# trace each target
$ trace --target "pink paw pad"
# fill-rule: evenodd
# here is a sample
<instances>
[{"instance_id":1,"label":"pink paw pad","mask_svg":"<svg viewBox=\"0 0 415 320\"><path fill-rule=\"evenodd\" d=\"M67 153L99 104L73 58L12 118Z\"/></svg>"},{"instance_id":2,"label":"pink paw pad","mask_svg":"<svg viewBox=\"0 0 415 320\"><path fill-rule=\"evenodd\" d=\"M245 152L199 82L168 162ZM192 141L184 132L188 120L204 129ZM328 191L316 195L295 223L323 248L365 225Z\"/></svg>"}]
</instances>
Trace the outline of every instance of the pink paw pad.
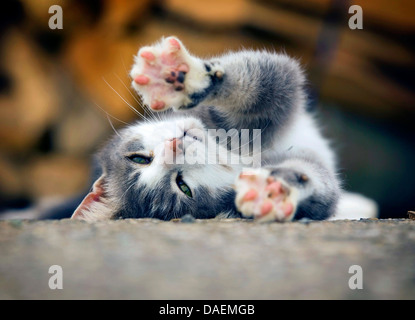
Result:
<instances>
[{"instance_id":1,"label":"pink paw pad","mask_svg":"<svg viewBox=\"0 0 415 320\"><path fill-rule=\"evenodd\" d=\"M168 38L161 53L161 59L162 63L169 65L174 65L178 66L178 61L180 58L181 52L182 54L181 46L178 40L174 38Z\"/></svg>"},{"instance_id":2,"label":"pink paw pad","mask_svg":"<svg viewBox=\"0 0 415 320\"><path fill-rule=\"evenodd\" d=\"M268 176L269 172L263 169L260 171L252 171L242 172L239 177L236 184L236 189L237 193L236 202L239 211L245 216L253 216L265 220L274 220L283 221L291 219L295 210L292 198L290 196L291 190L280 181L271 176Z\"/></svg>"},{"instance_id":3,"label":"pink paw pad","mask_svg":"<svg viewBox=\"0 0 415 320\"><path fill-rule=\"evenodd\" d=\"M132 71L133 85L136 85L136 90L140 92L144 102L153 110L157 111L161 111L168 107L179 107L189 100L186 88L186 81L187 73L191 72L190 67L192 62L191 57L178 39L170 37L159 43L153 46L145 47L141 48L137 57L137 62Z\"/></svg>"},{"instance_id":4,"label":"pink paw pad","mask_svg":"<svg viewBox=\"0 0 415 320\"><path fill-rule=\"evenodd\" d=\"M141 75L138 76L134 78L135 83L139 84L140 85L144 85L148 84L150 80L147 76Z\"/></svg>"},{"instance_id":5,"label":"pink paw pad","mask_svg":"<svg viewBox=\"0 0 415 320\"><path fill-rule=\"evenodd\" d=\"M275 181L270 183L266 186L265 191L268 191L270 197L274 197L278 195L282 192L282 186L280 182L279 181Z\"/></svg>"},{"instance_id":6,"label":"pink paw pad","mask_svg":"<svg viewBox=\"0 0 415 320\"><path fill-rule=\"evenodd\" d=\"M156 110L160 110L164 109L165 105L166 106L164 102L162 101L155 101L150 105L151 109Z\"/></svg>"},{"instance_id":7,"label":"pink paw pad","mask_svg":"<svg viewBox=\"0 0 415 320\"><path fill-rule=\"evenodd\" d=\"M258 192L254 189L252 189L248 191L243 198L243 201L251 201L257 198L258 194Z\"/></svg>"},{"instance_id":8,"label":"pink paw pad","mask_svg":"<svg viewBox=\"0 0 415 320\"><path fill-rule=\"evenodd\" d=\"M260 210L261 216L262 216L266 215L272 211L273 207L273 205L271 201L269 201L265 200L265 201L261 206L261 212Z\"/></svg>"},{"instance_id":9,"label":"pink paw pad","mask_svg":"<svg viewBox=\"0 0 415 320\"><path fill-rule=\"evenodd\" d=\"M140 53L140 56L148 61L154 61L155 59L155 55L149 51L144 51Z\"/></svg>"},{"instance_id":10,"label":"pink paw pad","mask_svg":"<svg viewBox=\"0 0 415 320\"><path fill-rule=\"evenodd\" d=\"M184 84L186 73L187 72L180 71L177 69L178 70L174 70L170 71L170 72L165 79L166 82L172 84L174 88L175 91L180 91L184 90Z\"/></svg>"}]
</instances>

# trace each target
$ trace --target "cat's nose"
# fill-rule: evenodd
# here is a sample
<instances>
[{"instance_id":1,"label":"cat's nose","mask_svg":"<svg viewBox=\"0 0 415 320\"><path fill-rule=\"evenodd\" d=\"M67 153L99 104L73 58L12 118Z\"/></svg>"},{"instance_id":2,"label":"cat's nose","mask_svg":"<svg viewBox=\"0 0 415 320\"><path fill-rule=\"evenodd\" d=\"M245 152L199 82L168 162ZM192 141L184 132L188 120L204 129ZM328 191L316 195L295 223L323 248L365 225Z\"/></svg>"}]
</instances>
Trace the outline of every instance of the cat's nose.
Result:
<instances>
[{"instance_id":1,"label":"cat's nose","mask_svg":"<svg viewBox=\"0 0 415 320\"><path fill-rule=\"evenodd\" d=\"M183 151L183 144L181 139L174 138L171 140L167 141L167 144L170 149L175 153L177 153Z\"/></svg>"},{"instance_id":2,"label":"cat's nose","mask_svg":"<svg viewBox=\"0 0 415 320\"><path fill-rule=\"evenodd\" d=\"M181 151L183 146L182 143L183 142L179 139L174 138L172 141L172 149L174 152Z\"/></svg>"}]
</instances>

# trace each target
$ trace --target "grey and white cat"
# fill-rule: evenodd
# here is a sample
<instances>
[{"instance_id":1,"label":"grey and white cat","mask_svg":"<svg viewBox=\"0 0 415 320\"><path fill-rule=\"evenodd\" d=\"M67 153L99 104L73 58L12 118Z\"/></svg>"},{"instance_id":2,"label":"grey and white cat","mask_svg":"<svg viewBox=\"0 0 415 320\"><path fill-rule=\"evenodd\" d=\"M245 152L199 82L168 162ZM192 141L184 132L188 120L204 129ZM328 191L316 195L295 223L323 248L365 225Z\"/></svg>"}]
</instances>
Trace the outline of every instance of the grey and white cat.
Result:
<instances>
[{"instance_id":1,"label":"grey and white cat","mask_svg":"<svg viewBox=\"0 0 415 320\"><path fill-rule=\"evenodd\" d=\"M118 132L96 156L100 170L92 189L73 214L72 218L94 221L106 219L151 217L167 220L189 214L197 218L230 217L253 217L262 220L286 221L304 218L319 220L327 219L335 214L342 194L333 151L320 132L313 115L306 111L306 98L304 90L304 74L297 62L286 55L260 51L244 51L228 53L220 57L205 60L192 56L176 37L167 37L152 46L140 48L131 71L132 86L141 96L144 103L157 113L152 119L130 125ZM249 143L257 143L256 147L247 150L241 143L235 148L227 138L219 139L207 129L221 129L239 139L244 129L249 133ZM246 160L260 157L260 163L247 168ZM228 161L233 156L239 161ZM189 161L189 155L193 155L193 161ZM260 140L255 133L260 131Z\"/></svg>"}]
</instances>

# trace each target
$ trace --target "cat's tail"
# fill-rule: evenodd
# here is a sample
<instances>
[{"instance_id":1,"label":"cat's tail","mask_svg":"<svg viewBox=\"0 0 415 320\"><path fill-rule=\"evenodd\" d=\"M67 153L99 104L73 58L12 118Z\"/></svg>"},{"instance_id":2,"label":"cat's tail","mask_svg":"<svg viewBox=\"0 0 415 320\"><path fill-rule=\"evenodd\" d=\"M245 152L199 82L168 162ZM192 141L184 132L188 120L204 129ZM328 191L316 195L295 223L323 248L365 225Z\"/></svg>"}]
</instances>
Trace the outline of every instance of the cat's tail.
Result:
<instances>
[{"instance_id":1,"label":"cat's tail","mask_svg":"<svg viewBox=\"0 0 415 320\"><path fill-rule=\"evenodd\" d=\"M327 220L344 220L342 219L357 220L362 218L366 219L371 218L377 218L379 213L378 207L377 203L373 200L366 197L360 194L348 192L344 192L339 200L338 206L336 211L334 215Z\"/></svg>"}]
</instances>

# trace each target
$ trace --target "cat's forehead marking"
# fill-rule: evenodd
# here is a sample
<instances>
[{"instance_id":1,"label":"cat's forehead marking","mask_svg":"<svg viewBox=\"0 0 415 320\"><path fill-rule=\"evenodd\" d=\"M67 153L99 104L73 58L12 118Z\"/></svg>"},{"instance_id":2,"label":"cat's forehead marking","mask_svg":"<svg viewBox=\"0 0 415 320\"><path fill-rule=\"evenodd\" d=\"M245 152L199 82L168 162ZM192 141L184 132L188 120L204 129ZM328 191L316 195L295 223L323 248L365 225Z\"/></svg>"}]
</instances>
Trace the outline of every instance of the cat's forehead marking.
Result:
<instances>
[{"instance_id":1,"label":"cat's forehead marking","mask_svg":"<svg viewBox=\"0 0 415 320\"><path fill-rule=\"evenodd\" d=\"M140 151L146 149L141 141L141 140L131 140L126 143L125 148L126 152L135 152Z\"/></svg>"}]
</instances>

